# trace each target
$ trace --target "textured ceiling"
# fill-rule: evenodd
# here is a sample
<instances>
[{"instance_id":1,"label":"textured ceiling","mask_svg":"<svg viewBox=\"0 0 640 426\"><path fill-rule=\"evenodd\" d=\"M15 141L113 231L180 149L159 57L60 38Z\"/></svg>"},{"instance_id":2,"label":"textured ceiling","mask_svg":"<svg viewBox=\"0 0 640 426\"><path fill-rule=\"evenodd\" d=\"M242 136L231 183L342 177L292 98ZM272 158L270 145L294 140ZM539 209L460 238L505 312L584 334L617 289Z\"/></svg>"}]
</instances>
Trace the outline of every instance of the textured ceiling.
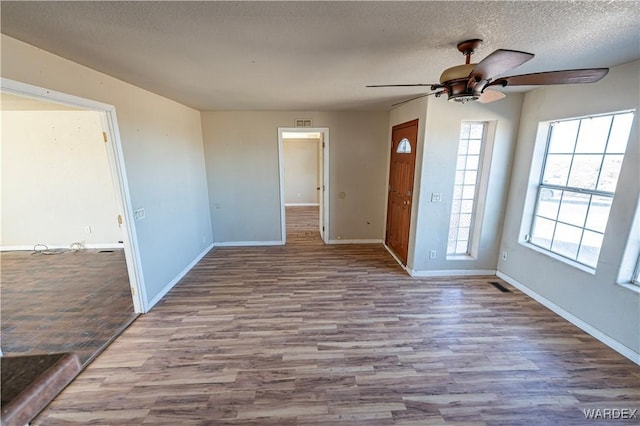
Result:
<instances>
[{"instance_id":1,"label":"textured ceiling","mask_svg":"<svg viewBox=\"0 0 640 426\"><path fill-rule=\"evenodd\" d=\"M8 35L200 110L307 110L388 109L392 103L421 93L420 88L364 88L368 84L413 83L436 83L443 69L463 63L464 57L454 48L458 41L471 38L485 39L474 58L475 63L499 47L536 53L534 59L512 71L508 75L561 69L614 66L640 58L640 3L635 1L531 2L470 1L466 2L123 2L15 2L2 0L0 31Z\"/></svg>"}]
</instances>

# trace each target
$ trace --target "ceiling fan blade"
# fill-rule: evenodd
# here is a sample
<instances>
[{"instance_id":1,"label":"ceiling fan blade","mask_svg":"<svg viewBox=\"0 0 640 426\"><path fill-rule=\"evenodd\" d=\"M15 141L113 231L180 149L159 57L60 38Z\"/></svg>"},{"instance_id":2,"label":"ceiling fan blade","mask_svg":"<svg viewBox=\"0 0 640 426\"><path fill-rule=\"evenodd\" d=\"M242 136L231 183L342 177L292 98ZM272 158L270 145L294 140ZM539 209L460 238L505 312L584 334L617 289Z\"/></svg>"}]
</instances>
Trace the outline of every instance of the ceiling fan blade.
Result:
<instances>
[{"instance_id":1,"label":"ceiling fan blade","mask_svg":"<svg viewBox=\"0 0 640 426\"><path fill-rule=\"evenodd\" d=\"M422 94L418 96L402 101L391 105L392 107L395 106L403 104L411 101L417 99L431 95L438 93L440 92L429 92L431 93Z\"/></svg>"},{"instance_id":2,"label":"ceiling fan blade","mask_svg":"<svg viewBox=\"0 0 640 426\"><path fill-rule=\"evenodd\" d=\"M574 84L585 83L591 83L596 82L603 78L608 72L609 68L597 68L593 69L580 69L544 72L511 76L500 78L495 81L488 84L488 86L496 85L509 86L534 85Z\"/></svg>"},{"instance_id":3,"label":"ceiling fan blade","mask_svg":"<svg viewBox=\"0 0 640 426\"><path fill-rule=\"evenodd\" d=\"M480 103L488 103L496 101L504 98L506 96L504 93L494 90L488 89L484 91L483 92L480 97L477 101Z\"/></svg>"},{"instance_id":4,"label":"ceiling fan blade","mask_svg":"<svg viewBox=\"0 0 640 426\"><path fill-rule=\"evenodd\" d=\"M475 66L469 75L468 85L468 89L474 89L479 82L491 80L494 76L501 74L526 62L533 58L535 55L530 53L512 50L498 49L486 57ZM474 91L480 91L485 86L482 84Z\"/></svg>"},{"instance_id":5,"label":"ceiling fan blade","mask_svg":"<svg viewBox=\"0 0 640 426\"><path fill-rule=\"evenodd\" d=\"M439 84L435 84L420 83L416 84L398 84L378 85L368 85L364 87L370 88L391 87L418 87L429 86L427 87L436 86L440 86Z\"/></svg>"}]
</instances>

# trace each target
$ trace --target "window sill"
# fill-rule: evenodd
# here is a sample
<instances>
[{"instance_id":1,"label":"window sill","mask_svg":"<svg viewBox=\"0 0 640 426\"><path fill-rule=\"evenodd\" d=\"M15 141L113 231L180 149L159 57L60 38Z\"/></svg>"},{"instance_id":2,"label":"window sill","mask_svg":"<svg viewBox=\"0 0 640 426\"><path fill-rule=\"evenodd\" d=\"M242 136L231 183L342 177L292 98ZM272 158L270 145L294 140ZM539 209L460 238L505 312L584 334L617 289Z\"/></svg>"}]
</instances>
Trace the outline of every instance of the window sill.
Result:
<instances>
[{"instance_id":1,"label":"window sill","mask_svg":"<svg viewBox=\"0 0 640 426\"><path fill-rule=\"evenodd\" d=\"M630 290L633 292L638 293L640 294L640 286L631 283L625 282L620 282L622 283L617 283L617 285L621 286Z\"/></svg>"},{"instance_id":2,"label":"window sill","mask_svg":"<svg viewBox=\"0 0 640 426\"><path fill-rule=\"evenodd\" d=\"M596 270L595 269L579 263L572 260L559 255L553 252L540 248L535 245L528 242L520 242L520 244L532 250L547 256L551 258L561 262L569 266L583 271L592 275L595 275Z\"/></svg>"},{"instance_id":3,"label":"window sill","mask_svg":"<svg viewBox=\"0 0 640 426\"><path fill-rule=\"evenodd\" d=\"M446 260L477 260L477 258L472 256L468 254L458 254L454 255L448 255L446 256Z\"/></svg>"}]
</instances>

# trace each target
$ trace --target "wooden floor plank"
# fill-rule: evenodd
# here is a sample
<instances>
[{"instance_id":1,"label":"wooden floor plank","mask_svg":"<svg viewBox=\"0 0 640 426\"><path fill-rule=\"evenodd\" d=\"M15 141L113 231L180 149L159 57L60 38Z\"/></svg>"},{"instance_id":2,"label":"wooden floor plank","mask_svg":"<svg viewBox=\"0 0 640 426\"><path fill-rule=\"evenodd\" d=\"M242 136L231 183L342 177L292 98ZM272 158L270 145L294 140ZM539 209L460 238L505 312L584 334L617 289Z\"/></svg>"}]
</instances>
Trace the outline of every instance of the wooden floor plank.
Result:
<instances>
[{"instance_id":1,"label":"wooden floor plank","mask_svg":"<svg viewBox=\"0 0 640 426\"><path fill-rule=\"evenodd\" d=\"M75 422L100 424L279 425L544 425L586 425L583 408L640 408L640 368L496 277L409 278L381 245L324 245L316 238L302 242L305 232L313 233L318 221L305 211L306 225L299 223L285 247L219 248L209 253L151 312L139 318L68 387L32 424L51 425ZM498 281L513 292L502 293L487 282ZM637 419L617 420L613 424L637 424ZM295 218L295 210L287 209L288 220Z\"/></svg>"}]
</instances>

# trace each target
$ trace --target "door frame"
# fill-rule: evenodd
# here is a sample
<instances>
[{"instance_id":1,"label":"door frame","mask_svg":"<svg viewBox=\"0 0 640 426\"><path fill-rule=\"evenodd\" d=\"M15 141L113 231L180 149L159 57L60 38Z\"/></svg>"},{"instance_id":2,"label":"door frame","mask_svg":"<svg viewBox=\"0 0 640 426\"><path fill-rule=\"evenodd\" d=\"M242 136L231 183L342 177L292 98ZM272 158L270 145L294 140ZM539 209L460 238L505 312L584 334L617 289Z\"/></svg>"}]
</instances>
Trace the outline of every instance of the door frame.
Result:
<instances>
[{"instance_id":1,"label":"door frame","mask_svg":"<svg viewBox=\"0 0 640 426\"><path fill-rule=\"evenodd\" d=\"M320 222L324 224L325 229L322 235L322 239L325 244L329 243L330 226L329 215L329 194L330 190L329 181L329 127L296 127L292 128L284 127L278 127L278 150L279 172L281 219L281 245L286 244L286 220L285 197L284 162L284 153L283 146L284 140L283 133L320 133L322 146L321 152L322 174L323 180L321 190L321 194L322 200L321 204L322 208L320 212Z\"/></svg>"},{"instance_id":2,"label":"door frame","mask_svg":"<svg viewBox=\"0 0 640 426\"><path fill-rule=\"evenodd\" d=\"M133 218L129 189L115 107L111 105L23 83L5 78L0 78L0 91L20 96L69 106L85 110L99 112L103 131L110 143L106 143L109 167L119 212L122 217L123 233L123 245L134 309L137 314L147 312L147 297L143 277L137 235Z\"/></svg>"}]
</instances>

